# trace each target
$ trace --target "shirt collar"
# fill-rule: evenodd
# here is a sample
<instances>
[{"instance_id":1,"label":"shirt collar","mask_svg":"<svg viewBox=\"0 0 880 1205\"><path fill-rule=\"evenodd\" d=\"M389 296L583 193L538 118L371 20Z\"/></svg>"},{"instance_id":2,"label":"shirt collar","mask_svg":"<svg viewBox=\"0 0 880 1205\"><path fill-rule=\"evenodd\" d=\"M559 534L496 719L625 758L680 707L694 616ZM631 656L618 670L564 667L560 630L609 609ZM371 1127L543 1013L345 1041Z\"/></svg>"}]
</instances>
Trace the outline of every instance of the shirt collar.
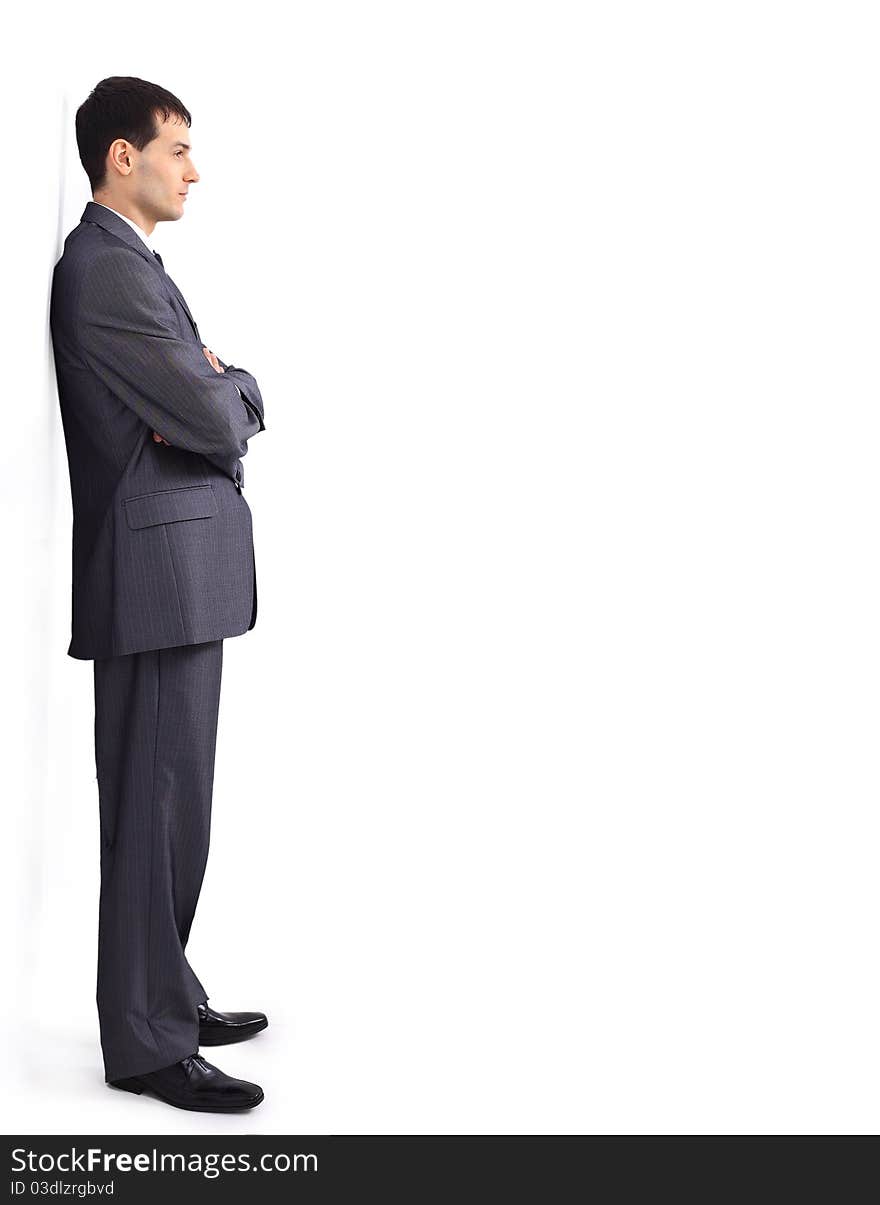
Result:
<instances>
[{"instance_id":1,"label":"shirt collar","mask_svg":"<svg viewBox=\"0 0 880 1205\"><path fill-rule=\"evenodd\" d=\"M128 224L142 240L151 252L154 252L149 236L144 232L142 228L124 214L120 213L111 207L99 202L93 202L96 204L100 204L114 213Z\"/></svg>"}]
</instances>

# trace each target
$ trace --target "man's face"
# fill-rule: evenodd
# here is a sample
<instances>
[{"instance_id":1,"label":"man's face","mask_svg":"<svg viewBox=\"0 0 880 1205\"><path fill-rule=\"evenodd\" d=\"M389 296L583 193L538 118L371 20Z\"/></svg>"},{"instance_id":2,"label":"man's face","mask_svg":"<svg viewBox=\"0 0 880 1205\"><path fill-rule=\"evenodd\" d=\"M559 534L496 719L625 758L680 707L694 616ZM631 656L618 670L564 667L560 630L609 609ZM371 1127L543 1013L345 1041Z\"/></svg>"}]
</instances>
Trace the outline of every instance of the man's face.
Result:
<instances>
[{"instance_id":1,"label":"man's face","mask_svg":"<svg viewBox=\"0 0 880 1205\"><path fill-rule=\"evenodd\" d=\"M190 129L180 118L174 117L165 122L157 115L157 136L140 152L134 149L130 179L132 186L132 199L143 214L155 222L178 220L184 214L185 198L190 185L200 180L191 157Z\"/></svg>"}]
</instances>

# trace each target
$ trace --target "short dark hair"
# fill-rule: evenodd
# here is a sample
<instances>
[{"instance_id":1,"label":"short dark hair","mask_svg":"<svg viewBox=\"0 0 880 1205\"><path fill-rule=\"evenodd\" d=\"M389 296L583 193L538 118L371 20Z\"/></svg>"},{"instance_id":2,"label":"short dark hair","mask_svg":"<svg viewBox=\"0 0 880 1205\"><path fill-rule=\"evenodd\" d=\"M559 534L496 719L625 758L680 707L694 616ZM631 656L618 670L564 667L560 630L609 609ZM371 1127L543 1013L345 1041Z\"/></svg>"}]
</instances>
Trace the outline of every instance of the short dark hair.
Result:
<instances>
[{"instance_id":1,"label":"short dark hair","mask_svg":"<svg viewBox=\"0 0 880 1205\"><path fill-rule=\"evenodd\" d=\"M162 87L135 77L109 77L99 82L77 110L75 119L76 137L80 160L88 176L93 193L106 182L106 156L113 141L122 137L140 151L158 135L157 114L166 122L174 115L183 119L187 126L191 126L191 114L174 95Z\"/></svg>"}]
</instances>

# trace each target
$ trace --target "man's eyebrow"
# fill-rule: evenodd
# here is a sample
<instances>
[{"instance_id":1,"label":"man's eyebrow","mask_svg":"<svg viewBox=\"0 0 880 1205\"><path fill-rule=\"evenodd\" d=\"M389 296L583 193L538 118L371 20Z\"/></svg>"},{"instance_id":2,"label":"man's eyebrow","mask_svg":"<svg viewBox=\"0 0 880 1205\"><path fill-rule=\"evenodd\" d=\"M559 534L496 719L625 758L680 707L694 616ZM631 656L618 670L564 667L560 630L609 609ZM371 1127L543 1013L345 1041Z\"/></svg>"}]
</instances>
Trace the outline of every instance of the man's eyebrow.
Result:
<instances>
[{"instance_id":1,"label":"man's eyebrow","mask_svg":"<svg viewBox=\"0 0 880 1205\"><path fill-rule=\"evenodd\" d=\"M179 147L185 149L190 150L191 148L190 144L181 141L177 141L172 145L172 149Z\"/></svg>"}]
</instances>

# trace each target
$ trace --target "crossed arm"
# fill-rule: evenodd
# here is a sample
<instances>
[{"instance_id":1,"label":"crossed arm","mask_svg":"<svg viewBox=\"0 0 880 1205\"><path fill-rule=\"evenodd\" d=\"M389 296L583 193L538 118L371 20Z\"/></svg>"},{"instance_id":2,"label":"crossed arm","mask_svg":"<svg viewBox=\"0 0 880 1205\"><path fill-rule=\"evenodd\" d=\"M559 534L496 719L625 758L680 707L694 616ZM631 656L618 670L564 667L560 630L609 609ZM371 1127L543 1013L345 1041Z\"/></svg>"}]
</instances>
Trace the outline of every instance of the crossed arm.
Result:
<instances>
[{"instance_id":1,"label":"crossed arm","mask_svg":"<svg viewBox=\"0 0 880 1205\"><path fill-rule=\"evenodd\" d=\"M203 345L202 350L208 360L217 372L224 372L225 368L221 366L217 356ZM153 431L152 435L154 442L161 443L167 446L170 446L169 440L164 439L158 432Z\"/></svg>"},{"instance_id":2,"label":"crossed arm","mask_svg":"<svg viewBox=\"0 0 880 1205\"><path fill-rule=\"evenodd\" d=\"M223 364L209 351L179 336L175 316L155 270L137 253L123 246L106 248L89 267L80 290L76 319L82 357L116 397L137 414L153 432L153 439L205 456L232 477L236 461L247 453L247 440L264 429L262 397L255 379L246 370Z\"/></svg>"}]
</instances>

